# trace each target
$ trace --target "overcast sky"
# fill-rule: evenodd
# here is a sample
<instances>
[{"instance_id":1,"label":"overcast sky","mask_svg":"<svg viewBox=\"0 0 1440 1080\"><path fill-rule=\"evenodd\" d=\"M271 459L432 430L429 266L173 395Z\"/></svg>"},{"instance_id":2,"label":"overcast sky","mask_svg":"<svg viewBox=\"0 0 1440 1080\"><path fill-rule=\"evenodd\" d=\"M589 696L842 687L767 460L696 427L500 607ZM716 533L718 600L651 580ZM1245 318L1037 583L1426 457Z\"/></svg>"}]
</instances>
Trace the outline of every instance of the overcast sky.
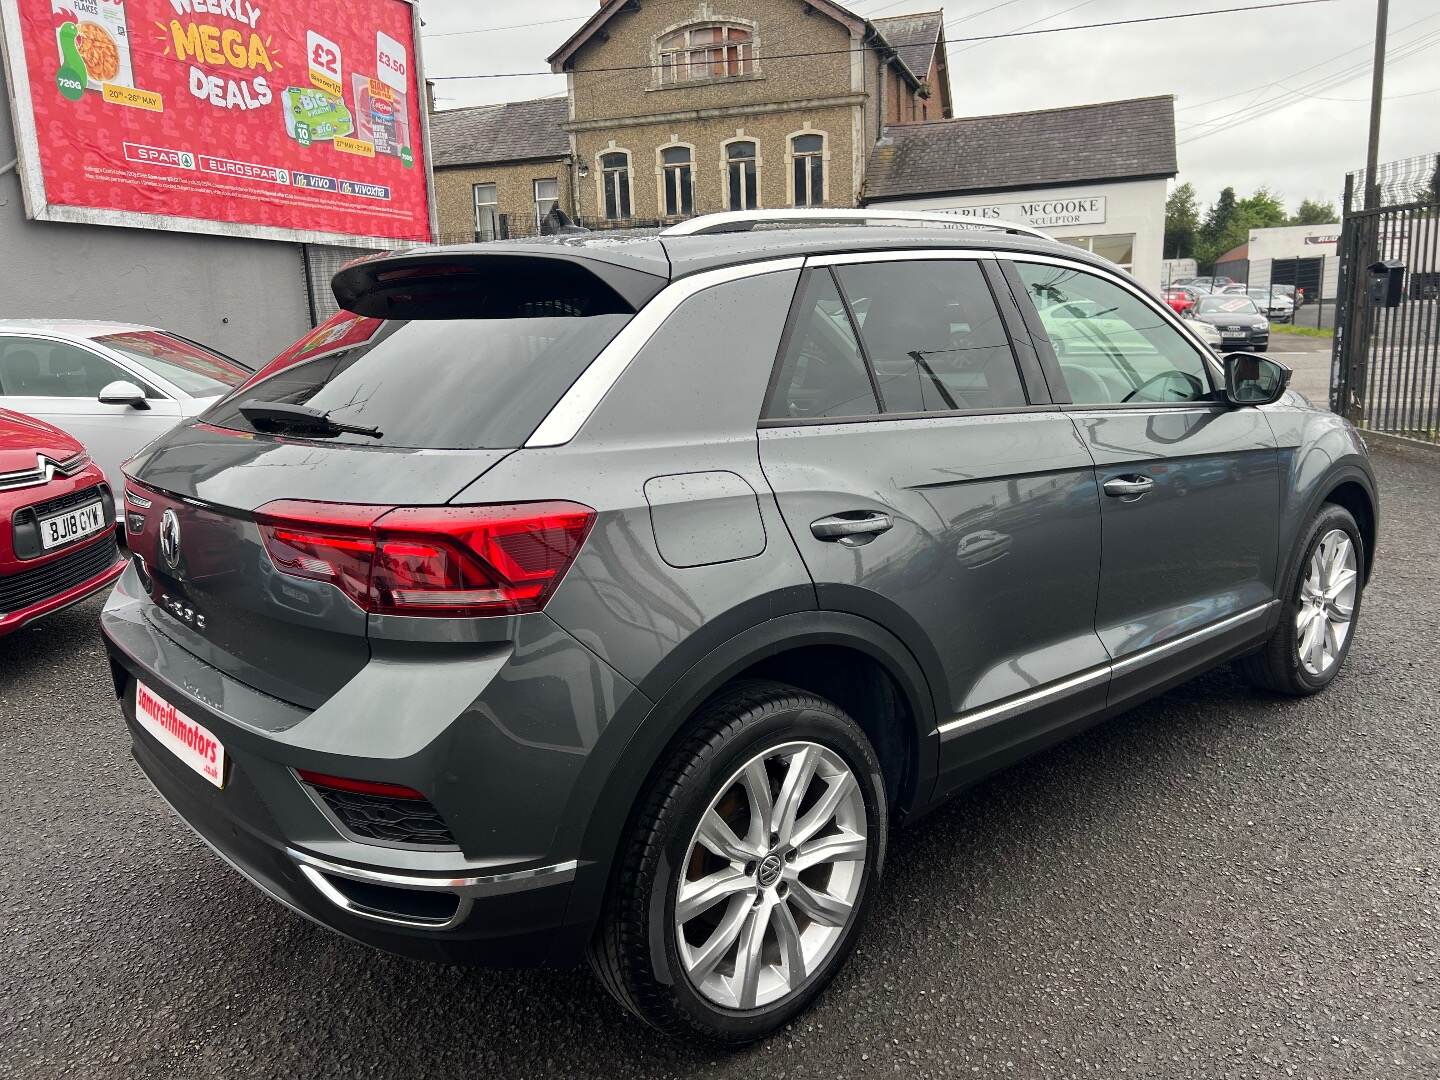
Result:
<instances>
[{"instance_id":1,"label":"overcast sky","mask_svg":"<svg viewBox=\"0 0 1440 1080\"><path fill-rule=\"evenodd\" d=\"M977 35L1158 15L1260 2L1255 0L950 0L945 7L956 115L982 115L1167 93L1177 96L1180 177L1193 183L1205 205L1228 183L1243 195L1266 184L1292 209L1305 197L1338 202L1346 171L1364 165L1376 0L1338 0L1275 11L1208 16L1155 24L1059 33L972 45L956 40ZM596 8L592 0L422 0L427 72L431 77L545 71L548 55ZM1440 151L1440 9L1434 0L1392 0L1381 161ZM439 82L440 108L565 94L563 76L544 76ZM935 9L936 0L857 0L848 6L864 16L887 16ZM480 33L459 32L519 25Z\"/></svg>"}]
</instances>

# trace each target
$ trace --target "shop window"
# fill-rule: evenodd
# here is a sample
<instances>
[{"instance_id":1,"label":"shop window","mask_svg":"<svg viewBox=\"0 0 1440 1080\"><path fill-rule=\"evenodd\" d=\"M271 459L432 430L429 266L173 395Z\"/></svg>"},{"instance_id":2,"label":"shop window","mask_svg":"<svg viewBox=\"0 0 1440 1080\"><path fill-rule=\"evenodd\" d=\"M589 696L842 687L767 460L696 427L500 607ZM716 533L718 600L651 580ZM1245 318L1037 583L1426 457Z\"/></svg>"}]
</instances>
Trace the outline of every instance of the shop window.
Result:
<instances>
[{"instance_id":1,"label":"shop window","mask_svg":"<svg viewBox=\"0 0 1440 1080\"><path fill-rule=\"evenodd\" d=\"M687 146L672 146L661 150L663 213L666 217L681 217L694 215L692 151Z\"/></svg>"},{"instance_id":2,"label":"shop window","mask_svg":"<svg viewBox=\"0 0 1440 1080\"><path fill-rule=\"evenodd\" d=\"M1091 252L1116 264L1127 271L1131 271L1133 267L1134 234L1117 234L1111 235L1068 237L1055 237L1062 242Z\"/></svg>"},{"instance_id":3,"label":"shop window","mask_svg":"<svg viewBox=\"0 0 1440 1080\"><path fill-rule=\"evenodd\" d=\"M793 164L793 204L798 207L822 205L824 201L825 179L825 137L820 134L802 134L793 137L791 141Z\"/></svg>"},{"instance_id":4,"label":"shop window","mask_svg":"<svg viewBox=\"0 0 1440 1080\"><path fill-rule=\"evenodd\" d=\"M475 240L480 241L488 241L500 238L497 184L474 184L473 189L473 196L475 227Z\"/></svg>"},{"instance_id":5,"label":"shop window","mask_svg":"<svg viewBox=\"0 0 1440 1080\"><path fill-rule=\"evenodd\" d=\"M748 141L730 143L726 149L726 155L729 209L735 211L756 209L759 205L758 194L758 148L756 143Z\"/></svg>"},{"instance_id":6,"label":"shop window","mask_svg":"<svg viewBox=\"0 0 1440 1080\"><path fill-rule=\"evenodd\" d=\"M613 151L603 154L600 159L603 210L606 220L624 220L632 218L630 166L630 157L627 151Z\"/></svg>"},{"instance_id":7,"label":"shop window","mask_svg":"<svg viewBox=\"0 0 1440 1080\"><path fill-rule=\"evenodd\" d=\"M745 27L725 24L714 24L683 29L662 37L658 43L658 62L659 80L661 86L753 75L755 67L753 30Z\"/></svg>"}]
</instances>

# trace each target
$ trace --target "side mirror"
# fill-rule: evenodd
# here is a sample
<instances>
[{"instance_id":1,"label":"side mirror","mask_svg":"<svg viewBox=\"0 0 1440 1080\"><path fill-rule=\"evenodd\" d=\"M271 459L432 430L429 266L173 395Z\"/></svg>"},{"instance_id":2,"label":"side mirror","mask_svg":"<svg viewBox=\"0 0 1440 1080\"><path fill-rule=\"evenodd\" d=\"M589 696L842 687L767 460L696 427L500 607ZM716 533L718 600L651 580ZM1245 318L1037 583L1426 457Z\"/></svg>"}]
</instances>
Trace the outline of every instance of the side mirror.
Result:
<instances>
[{"instance_id":1,"label":"side mirror","mask_svg":"<svg viewBox=\"0 0 1440 1080\"><path fill-rule=\"evenodd\" d=\"M1279 400L1289 386L1293 370L1279 362L1250 353L1232 353L1224 356L1225 392L1228 401L1235 406L1255 406L1271 404Z\"/></svg>"},{"instance_id":2,"label":"side mirror","mask_svg":"<svg viewBox=\"0 0 1440 1080\"><path fill-rule=\"evenodd\" d=\"M145 392L141 387L129 381L117 380L106 385L97 397L101 404L126 406L139 410L144 410L149 408Z\"/></svg>"}]
</instances>

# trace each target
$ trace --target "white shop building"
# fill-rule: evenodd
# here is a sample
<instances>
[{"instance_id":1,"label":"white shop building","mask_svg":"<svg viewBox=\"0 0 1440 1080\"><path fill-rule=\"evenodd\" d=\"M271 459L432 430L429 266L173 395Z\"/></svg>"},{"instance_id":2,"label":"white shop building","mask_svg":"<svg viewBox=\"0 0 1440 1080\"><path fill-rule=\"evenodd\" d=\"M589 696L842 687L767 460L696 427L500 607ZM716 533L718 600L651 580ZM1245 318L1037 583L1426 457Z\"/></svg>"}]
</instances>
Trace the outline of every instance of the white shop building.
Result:
<instances>
[{"instance_id":1,"label":"white shop building","mask_svg":"<svg viewBox=\"0 0 1440 1080\"><path fill-rule=\"evenodd\" d=\"M871 154L864 191L864 204L945 212L984 219L1002 219L1035 226L1070 244L1090 250L1131 271L1143 283L1157 289L1161 283L1167 182L1177 173L1173 97L1163 96L1048 110L889 126Z\"/></svg>"}]
</instances>

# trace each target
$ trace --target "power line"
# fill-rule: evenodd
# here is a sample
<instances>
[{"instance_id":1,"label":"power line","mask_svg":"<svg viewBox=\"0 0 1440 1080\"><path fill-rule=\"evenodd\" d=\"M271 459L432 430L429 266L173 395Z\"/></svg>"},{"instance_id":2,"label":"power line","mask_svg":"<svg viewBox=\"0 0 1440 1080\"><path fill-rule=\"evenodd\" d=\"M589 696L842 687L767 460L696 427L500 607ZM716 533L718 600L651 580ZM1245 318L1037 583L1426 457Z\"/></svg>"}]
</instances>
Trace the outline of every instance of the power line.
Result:
<instances>
[{"instance_id":1,"label":"power line","mask_svg":"<svg viewBox=\"0 0 1440 1080\"><path fill-rule=\"evenodd\" d=\"M1118 20L1051 28L1023 29L957 39L951 44L961 44L1075 31L1150 23L1236 13L1245 13L1330 3L1336 0L1281 0L1281 2ZM859 49L844 49L761 55L755 59L766 62L833 55L847 55L869 51L868 47ZM433 76L433 81L450 81L541 76L554 74L549 70L505 73L492 73L469 75ZM587 69L573 73L585 75L618 72L655 70L667 65L641 64Z\"/></svg>"},{"instance_id":2,"label":"power line","mask_svg":"<svg viewBox=\"0 0 1440 1080\"><path fill-rule=\"evenodd\" d=\"M1013 29L1011 33L1017 34L1022 31L1054 18L1067 14L1095 2L1095 0L1081 0L1081 2L1055 13L1033 20ZM956 55L980 47L988 42L978 41L961 49L952 49L951 52Z\"/></svg>"},{"instance_id":3,"label":"power line","mask_svg":"<svg viewBox=\"0 0 1440 1080\"><path fill-rule=\"evenodd\" d=\"M572 16L512 25L483 27L466 30L435 32L421 35L426 39L434 39L522 29L571 22L581 22L591 17L589 13Z\"/></svg>"}]
</instances>

